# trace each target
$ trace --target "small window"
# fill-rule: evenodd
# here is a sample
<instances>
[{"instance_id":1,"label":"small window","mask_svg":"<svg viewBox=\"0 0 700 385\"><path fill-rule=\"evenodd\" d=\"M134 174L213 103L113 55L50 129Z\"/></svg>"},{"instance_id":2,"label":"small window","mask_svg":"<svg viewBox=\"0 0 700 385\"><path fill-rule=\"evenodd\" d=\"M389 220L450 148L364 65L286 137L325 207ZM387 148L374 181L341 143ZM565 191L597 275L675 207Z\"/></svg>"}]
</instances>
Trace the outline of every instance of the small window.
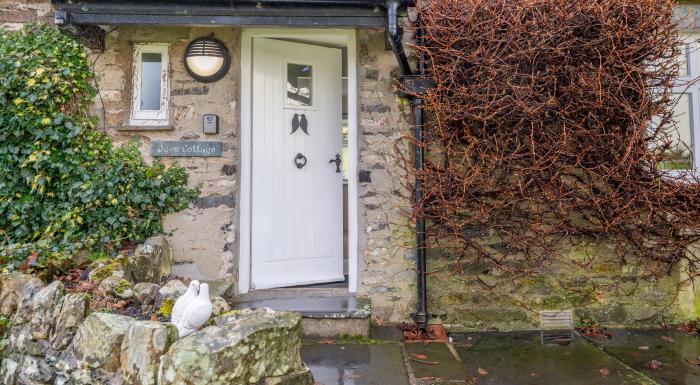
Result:
<instances>
[{"instance_id":1,"label":"small window","mask_svg":"<svg viewBox=\"0 0 700 385\"><path fill-rule=\"evenodd\" d=\"M170 88L169 87L169 71L168 44L144 44L135 46L133 80L133 99L130 124L149 126L169 124L169 116L168 109Z\"/></svg>"},{"instance_id":2,"label":"small window","mask_svg":"<svg viewBox=\"0 0 700 385\"><path fill-rule=\"evenodd\" d=\"M286 68L287 85L286 96L286 105L291 108L298 107L311 107L313 104L313 66L308 64L303 64L287 63Z\"/></svg>"},{"instance_id":3,"label":"small window","mask_svg":"<svg viewBox=\"0 0 700 385\"><path fill-rule=\"evenodd\" d=\"M693 112L693 102L691 94L684 93L682 94L674 94L674 102L676 103L674 111L674 119L677 123L677 130L674 134L673 141L673 147L669 153L669 156L658 165L663 170L689 170L693 169L693 163L691 150L693 141L693 126L692 122Z\"/></svg>"}]
</instances>

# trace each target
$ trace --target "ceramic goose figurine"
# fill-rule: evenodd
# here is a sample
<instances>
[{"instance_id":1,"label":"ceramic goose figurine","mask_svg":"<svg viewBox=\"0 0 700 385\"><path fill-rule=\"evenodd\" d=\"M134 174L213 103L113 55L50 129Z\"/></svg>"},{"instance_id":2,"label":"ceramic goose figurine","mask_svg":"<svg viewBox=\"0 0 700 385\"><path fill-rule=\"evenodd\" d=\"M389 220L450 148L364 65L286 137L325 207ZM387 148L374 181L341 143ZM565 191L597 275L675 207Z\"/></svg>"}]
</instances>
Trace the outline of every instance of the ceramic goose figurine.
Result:
<instances>
[{"instance_id":1,"label":"ceramic goose figurine","mask_svg":"<svg viewBox=\"0 0 700 385\"><path fill-rule=\"evenodd\" d=\"M199 295L186 306L180 318L180 322L175 324L178 330L180 339L195 332L208 321L212 313L212 304L209 297L209 286L205 283L201 283L199 290Z\"/></svg>"},{"instance_id":2,"label":"ceramic goose figurine","mask_svg":"<svg viewBox=\"0 0 700 385\"><path fill-rule=\"evenodd\" d=\"M184 310L190 302L197 298L200 288L200 284L198 280L194 280L190 282L190 283L186 293L179 297L175 303L172 309L171 316L171 322L177 325L181 319Z\"/></svg>"}]
</instances>

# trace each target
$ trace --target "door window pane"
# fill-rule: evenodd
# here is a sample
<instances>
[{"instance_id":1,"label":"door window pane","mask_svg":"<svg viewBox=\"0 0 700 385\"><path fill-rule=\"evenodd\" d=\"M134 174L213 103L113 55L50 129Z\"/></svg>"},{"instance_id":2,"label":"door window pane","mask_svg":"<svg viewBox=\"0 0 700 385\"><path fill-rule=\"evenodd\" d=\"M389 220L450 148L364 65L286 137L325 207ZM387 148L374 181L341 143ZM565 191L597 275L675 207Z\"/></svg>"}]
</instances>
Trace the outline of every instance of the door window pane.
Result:
<instances>
[{"instance_id":1,"label":"door window pane","mask_svg":"<svg viewBox=\"0 0 700 385\"><path fill-rule=\"evenodd\" d=\"M679 64L679 68L678 75L680 77L687 77L690 75L689 68L689 62L688 57L690 52L690 48L689 44L683 44L681 47L681 54L675 58Z\"/></svg>"},{"instance_id":2,"label":"door window pane","mask_svg":"<svg viewBox=\"0 0 700 385\"><path fill-rule=\"evenodd\" d=\"M693 107L690 94L676 94L677 102L674 112L674 119L677 123L677 132L673 133L675 147L671 150L667 160L660 163L660 168L664 170L683 170L692 168L692 155L690 149L692 145L692 112Z\"/></svg>"},{"instance_id":3,"label":"door window pane","mask_svg":"<svg viewBox=\"0 0 700 385\"><path fill-rule=\"evenodd\" d=\"M287 105L294 106L312 106L313 88L313 67L310 65L287 63Z\"/></svg>"},{"instance_id":4,"label":"door window pane","mask_svg":"<svg viewBox=\"0 0 700 385\"><path fill-rule=\"evenodd\" d=\"M141 101L140 110L154 110L156 111L161 109L162 58L160 53L142 53L141 76Z\"/></svg>"}]
</instances>

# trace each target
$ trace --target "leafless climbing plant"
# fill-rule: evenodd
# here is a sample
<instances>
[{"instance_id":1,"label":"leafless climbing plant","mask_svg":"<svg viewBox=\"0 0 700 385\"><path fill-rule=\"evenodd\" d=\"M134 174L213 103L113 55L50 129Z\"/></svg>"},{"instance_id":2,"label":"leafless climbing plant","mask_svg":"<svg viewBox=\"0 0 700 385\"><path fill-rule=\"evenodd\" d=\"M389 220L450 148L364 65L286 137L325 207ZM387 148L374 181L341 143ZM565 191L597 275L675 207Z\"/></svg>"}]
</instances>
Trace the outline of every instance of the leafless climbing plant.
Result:
<instances>
[{"instance_id":1,"label":"leafless climbing plant","mask_svg":"<svg viewBox=\"0 0 700 385\"><path fill-rule=\"evenodd\" d=\"M414 176L423 180L426 198L414 207L416 215L424 215L429 224L429 245L462 262L459 266L490 264L513 274L540 273L564 257L561 244L603 240L615 244L620 263L643 260L647 273L664 275L680 265L692 277L698 275L700 259L687 247L700 239L700 179L688 171L665 172L658 166L674 152L677 129L672 110L674 99L671 91L681 64L676 58L682 48L671 0L428 0L420 6L419 21L425 32L425 46L415 48L424 55L438 87L427 94L424 101L429 118L425 128L426 168ZM495 238L505 247L488 247Z\"/></svg>"}]
</instances>

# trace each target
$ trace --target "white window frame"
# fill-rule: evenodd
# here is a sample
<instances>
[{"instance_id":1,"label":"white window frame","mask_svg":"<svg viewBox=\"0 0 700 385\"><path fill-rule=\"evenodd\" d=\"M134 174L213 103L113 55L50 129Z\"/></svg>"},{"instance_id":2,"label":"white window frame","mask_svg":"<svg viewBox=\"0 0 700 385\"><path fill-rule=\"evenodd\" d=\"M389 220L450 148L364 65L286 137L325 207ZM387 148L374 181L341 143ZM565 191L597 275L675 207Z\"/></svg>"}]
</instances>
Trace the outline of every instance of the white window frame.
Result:
<instances>
[{"instance_id":1,"label":"white window frame","mask_svg":"<svg viewBox=\"0 0 700 385\"><path fill-rule=\"evenodd\" d=\"M130 125L137 126L165 126L169 125L170 76L169 63L169 44L165 43L151 43L147 44L134 44L132 90L132 102L130 120ZM161 55L161 101L159 110L141 110L141 79L142 57L143 53L157 53Z\"/></svg>"},{"instance_id":2,"label":"white window frame","mask_svg":"<svg viewBox=\"0 0 700 385\"><path fill-rule=\"evenodd\" d=\"M688 144L691 150L692 170L687 171L697 172L700 168L700 82L696 82L692 84L687 85L693 80L700 76L700 33L682 33L681 36L686 45L685 49L687 73L683 76L678 77L678 85L672 88L671 92L675 95L688 94L690 101L690 109L691 143ZM665 171L672 174L679 174L679 171L670 170ZM674 98L674 102L679 100Z\"/></svg>"}]
</instances>

